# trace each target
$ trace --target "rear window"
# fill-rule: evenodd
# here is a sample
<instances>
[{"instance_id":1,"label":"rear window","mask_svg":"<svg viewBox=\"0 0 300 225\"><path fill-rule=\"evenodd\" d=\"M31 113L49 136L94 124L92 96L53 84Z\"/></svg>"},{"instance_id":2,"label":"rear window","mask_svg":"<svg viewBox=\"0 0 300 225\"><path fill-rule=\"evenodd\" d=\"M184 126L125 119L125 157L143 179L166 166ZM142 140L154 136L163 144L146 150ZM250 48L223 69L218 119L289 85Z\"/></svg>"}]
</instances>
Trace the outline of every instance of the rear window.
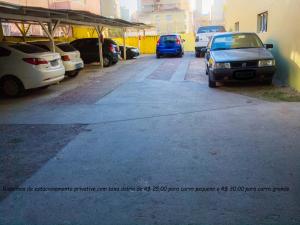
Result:
<instances>
[{"instance_id":1,"label":"rear window","mask_svg":"<svg viewBox=\"0 0 300 225\"><path fill-rule=\"evenodd\" d=\"M104 41L103 45L104 44L110 44L117 45L117 43L111 39L109 39L105 38Z\"/></svg>"},{"instance_id":2,"label":"rear window","mask_svg":"<svg viewBox=\"0 0 300 225\"><path fill-rule=\"evenodd\" d=\"M160 37L160 41L167 42L176 42L177 38L177 36L175 35L171 35L169 36L162 36Z\"/></svg>"},{"instance_id":3,"label":"rear window","mask_svg":"<svg viewBox=\"0 0 300 225\"><path fill-rule=\"evenodd\" d=\"M67 43L63 43L61 44L57 44L57 45L62 51L67 52L73 52L77 50L71 45Z\"/></svg>"},{"instance_id":4,"label":"rear window","mask_svg":"<svg viewBox=\"0 0 300 225\"><path fill-rule=\"evenodd\" d=\"M11 47L22 52L30 54L33 53L41 53L46 52L48 51L44 49L37 46L26 44L15 44L10 46Z\"/></svg>"},{"instance_id":5,"label":"rear window","mask_svg":"<svg viewBox=\"0 0 300 225\"><path fill-rule=\"evenodd\" d=\"M212 33L221 32L225 32L225 28L222 26L208 26L206 27L201 27L199 28L197 33L199 34L200 33Z\"/></svg>"},{"instance_id":6,"label":"rear window","mask_svg":"<svg viewBox=\"0 0 300 225\"><path fill-rule=\"evenodd\" d=\"M32 44L34 45L41 48L46 50L49 51L51 50L46 46L41 44Z\"/></svg>"}]
</instances>

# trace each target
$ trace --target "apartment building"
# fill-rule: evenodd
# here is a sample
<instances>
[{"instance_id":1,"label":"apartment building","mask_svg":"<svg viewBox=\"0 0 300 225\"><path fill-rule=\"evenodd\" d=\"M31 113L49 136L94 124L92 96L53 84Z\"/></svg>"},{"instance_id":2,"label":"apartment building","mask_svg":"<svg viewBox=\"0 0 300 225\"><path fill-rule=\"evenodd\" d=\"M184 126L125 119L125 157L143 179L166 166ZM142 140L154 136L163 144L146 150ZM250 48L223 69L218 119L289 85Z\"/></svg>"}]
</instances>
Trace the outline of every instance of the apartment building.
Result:
<instances>
[{"instance_id":1,"label":"apartment building","mask_svg":"<svg viewBox=\"0 0 300 225\"><path fill-rule=\"evenodd\" d=\"M66 9L79 10L88 11L96 14L100 14L100 0L5 0L4 2L21 5L27 6L31 6L47 8L56 9ZM11 24L3 23L2 26L4 35L7 36L21 36L21 34L17 27L13 24ZM40 26L38 25L32 25L29 30L28 35L33 36L45 36L44 32ZM66 29L64 30L60 28L59 28L56 35L59 36L64 36L65 34ZM69 28L69 32L71 32Z\"/></svg>"},{"instance_id":2,"label":"apartment building","mask_svg":"<svg viewBox=\"0 0 300 225\"><path fill-rule=\"evenodd\" d=\"M198 27L202 26L215 25L224 25L224 9L226 0L211 0L210 4L207 10L209 10L208 11L204 13L203 10L203 1L201 0L196 0L196 9L194 13L194 20L195 30L198 30Z\"/></svg>"},{"instance_id":3,"label":"apartment building","mask_svg":"<svg viewBox=\"0 0 300 225\"><path fill-rule=\"evenodd\" d=\"M299 0L263 0L265 1L255 0L250 1L246 0L227 0L225 7L225 21L226 29L229 31L256 32L260 36L264 43L270 43L274 44L273 54L276 57L278 70L276 76L277 81L289 85L300 92L300 31L299 27L300 23L300 5Z\"/></svg>"},{"instance_id":4,"label":"apartment building","mask_svg":"<svg viewBox=\"0 0 300 225\"><path fill-rule=\"evenodd\" d=\"M100 14L100 0L4 0L4 2L6 2L20 5L29 6L41 7L45 8L62 9L82 10L91 12L96 14Z\"/></svg>"},{"instance_id":5,"label":"apartment building","mask_svg":"<svg viewBox=\"0 0 300 225\"><path fill-rule=\"evenodd\" d=\"M139 8L140 10L138 14L138 21L148 24L151 24L155 26L155 31L157 34L178 33L189 33L193 31L193 17L191 4L189 0L139 0Z\"/></svg>"},{"instance_id":6,"label":"apartment building","mask_svg":"<svg viewBox=\"0 0 300 225\"><path fill-rule=\"evenodd\" d=\"M120 4L119 0L101 0L101 15L106 17L113 18L120 18L121 16L120 8Z\"/></svg>"}]
</instances>

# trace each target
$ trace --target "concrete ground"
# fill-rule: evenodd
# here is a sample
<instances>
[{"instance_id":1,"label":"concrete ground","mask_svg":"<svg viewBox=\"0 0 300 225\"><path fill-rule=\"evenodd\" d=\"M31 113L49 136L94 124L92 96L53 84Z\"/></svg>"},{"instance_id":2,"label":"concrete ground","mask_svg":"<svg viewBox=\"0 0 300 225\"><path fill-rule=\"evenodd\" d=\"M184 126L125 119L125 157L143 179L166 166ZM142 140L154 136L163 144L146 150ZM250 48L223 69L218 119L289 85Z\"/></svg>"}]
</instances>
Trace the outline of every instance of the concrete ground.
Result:
<instances>
[{"instance_id":1,"label":"concrete ground","mask_svg":"<svg viewBox=\"0 0 300 225\"><path fill-rule=\"evenodd\" d=\"M157 59L153 56L146 56L99 71L97 66L90 66L75 79L65 81L46 90L36 90L19 99L0 99L0 155L1 159L0 224L21 225L120 225L151 224L248 225L259 224L286 225L300 225L300 103L269 102L225 91L222 87L215 89L208 88L202 59L197 59L191 54L187 54L182 58L169 58Z\"/></svg>"}]
</instances>

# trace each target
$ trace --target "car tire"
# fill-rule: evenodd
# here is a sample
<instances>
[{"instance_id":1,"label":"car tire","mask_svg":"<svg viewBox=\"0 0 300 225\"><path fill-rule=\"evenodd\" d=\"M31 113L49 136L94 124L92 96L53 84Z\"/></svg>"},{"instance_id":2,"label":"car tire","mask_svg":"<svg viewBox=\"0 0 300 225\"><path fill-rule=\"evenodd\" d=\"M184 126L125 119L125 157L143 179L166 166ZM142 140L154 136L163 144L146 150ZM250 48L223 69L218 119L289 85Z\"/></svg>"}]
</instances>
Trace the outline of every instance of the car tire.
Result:
<instances>
[{"instance_id":1,"label":"car tire","mask_svg":"<svg viewBox=\"0 0 300 225\"><path fill-rule=\"evenodd\" d=\"M269 86L273 84L273 80L267 80L262 82L264 83L262 84Z\"/></svg>"},{"instance_id":2,"label":"car tire","mask_svg":"<svg viewBox=\"0 0 300 225\"><path fill-rule=\"evenodd\" d=\"M161 58L161 55L160 54L156 54L156 58L159 58L157 59Z\"/></svg>"},{"instance_id":3,"label":"car tire","mask_svg":"<svg viewBox=\"0 0 300 225\"><path fill-rule=\"evenodd\" d=\"M72 71L67 71L66 74L67 76L73 78L77 76L78 76L78 75L80 71L79 70L76 70Z\"/></svg>"},{"instance_id":4,"label":"car tire","mask_svg":"<svg viewBox=\"0 0 300 225\"><path fill-rule=\"evenodd\" d=\"M210 88L216 88L217 87L216 82L211 79L211 75L209 75L208 82L209 89Z\"/></svg>"},{"instance_id":5,"label":"car tire","mask_svg":"<svg viewBox=\"0 0 300 225\"><path fill-rule=\"evenodd\" d=\"M200 57L200 53L196 51L195 53L195 57L198 58Z\"/></svg>"},{"instance_id":6,"label":"car tire","mask_svg":"<svg viewBox=\"0 0 300 225\"><path fill-rule=\"evenodd\" d=\"M200 58L204 58L205 57L205 53L201 52L200 51L199 56Z\"/></svg>"},{"instance_id":7,"label":"car tire","mask_svg":"<svg viewBox=\"0 0 300 225\"><path fill-rule=\"evenodd\" d=\"M105 56L103 58L103 65L104 67L108 67L112 65L112 60L109 59L109 57Z\"/></svg>"},{"instance_id":8,"label":"car tire","mask_svg":"<svg viewBox=\"0 0 300 225\"><path fill-rule=\"evenodd\" d=\"M206 67L206 75L210 74L209 73L209 70L207 65Z\"/></svg>"},{"instance_id":9,"label":"car tire","mask_svg":"<svg viewBox=\"0 0 300 225\"><path fill-rule=\"evenodd\" d=\"M23 94L25 90L24 87L24 86L20 80L12 76L8 76L10 77L3 78L0 83L0 89L3 94L8 97L17 97Z\"/></svg>"}]
</instances>

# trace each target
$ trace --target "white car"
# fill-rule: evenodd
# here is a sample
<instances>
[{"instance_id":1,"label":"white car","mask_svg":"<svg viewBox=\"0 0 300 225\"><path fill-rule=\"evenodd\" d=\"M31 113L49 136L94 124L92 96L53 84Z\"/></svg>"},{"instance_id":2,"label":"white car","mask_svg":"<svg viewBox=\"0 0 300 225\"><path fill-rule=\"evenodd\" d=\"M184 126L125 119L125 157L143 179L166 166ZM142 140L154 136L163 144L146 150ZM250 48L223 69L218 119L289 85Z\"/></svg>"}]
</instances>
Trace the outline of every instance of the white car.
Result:
<instances>
[{"instance_id":1,"label":"white car","mask_svg":"<svg viewBox=\"0 0 300 225\"><path fill-rule=\"evenodd\" d=\"M14 43L0 42L0 90L6 95L12 97L20 95L24 90L48 86L59 82L64 79L65 70L60 55L57 53L48 52L45 50L36 46L23 43Z\"/></svg>"},{"instance_id":2,"label":"white car","mask_svg":"<svg viewBox=\"0 0 300 225\"><path fill-rule=\"evenodd\" d=\"M56 45L55 52L59 53L63 62L64 68L65 66L66 75L70 77L74 77L78 75L81 69L83 69L84 65L83 61L80 56L80 52L73 47L73 46L68 43L56 43ZM38 42L30 42L30 44L33 44L37 46L45 49L49 51L50 51L51 47L51 42L49 41L40 41Z\"/></svg>"},{"instance_id":3,"label":"white car","mask_svg":"<svg viewBox=\"0 0 300 225\"><path fill-rule=\"evenodd\" d=\"M195 56L198 57L204 57L205 52L204 54L201 50L207 47L208 44L213 35L219 33L225 32L225 30L224 26L201 26L203 27L199 27L199 28L196 35L195 46Z\"/></svg>"}]
</instances>

